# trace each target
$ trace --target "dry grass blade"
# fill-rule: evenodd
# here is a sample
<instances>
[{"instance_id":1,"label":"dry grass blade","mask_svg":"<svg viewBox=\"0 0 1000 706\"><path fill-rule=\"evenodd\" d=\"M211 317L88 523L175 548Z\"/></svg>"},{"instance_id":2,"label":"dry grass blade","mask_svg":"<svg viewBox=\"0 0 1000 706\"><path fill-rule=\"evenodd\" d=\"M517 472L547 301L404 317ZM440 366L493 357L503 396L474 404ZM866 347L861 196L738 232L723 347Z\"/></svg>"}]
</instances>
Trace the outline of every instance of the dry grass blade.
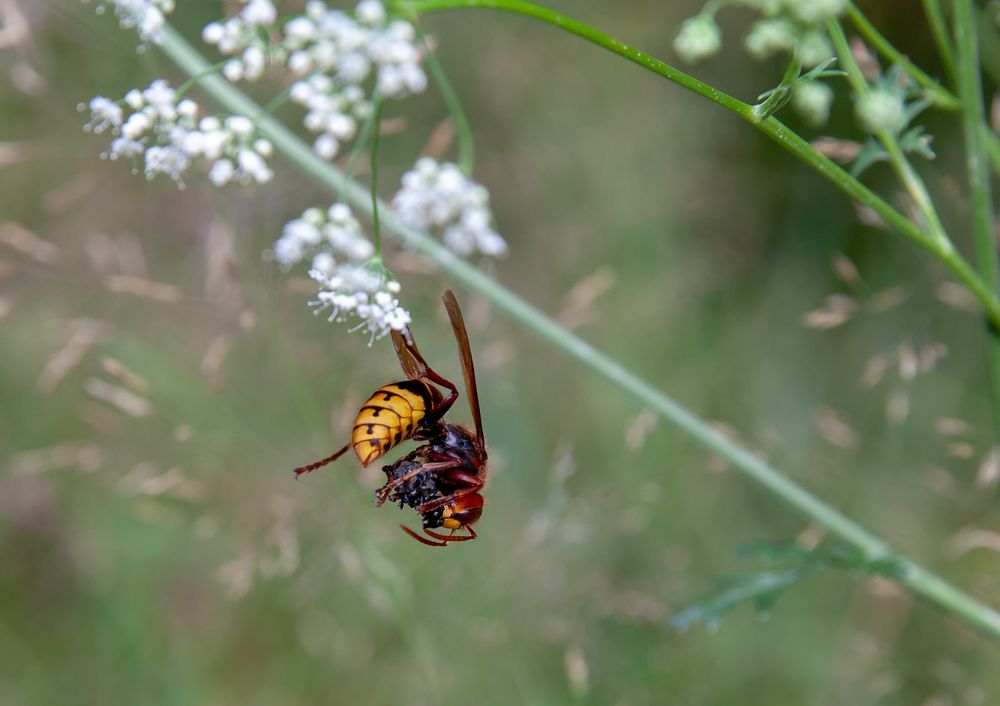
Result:
<instances>
[{"instance_id":1,"label":"dry grass blade","mask_svg":"<svg viewBox=\"0 0 1000 706\"><path fill-rule=\"evenodd\" d=\"M151 386L147 379L129 369L125 364L115 358L102 358L101 367L103 371L128 387L141 394L148 394L150 390Z\"/></svg>"},{"instance_id":2,"label":"dry grass blade","mask_svg":"<svg viewBox=\"0 0 1000 706\"><path fill-rule=\"evenodd\" d=\"M649 435L655 428L659 418L653 410L647 409L643 409L627 426L625 432L625 446L629 453L634 454L641 450L644 445Z\"/></svg>"},{"instance_id":3,"label":"dry grass blade","mask_svg":"<svg viewBox=\"0 0 1000 706\"><path fill-rule=\"evenodd\" d=\"M1000 533L972 527L962 529L948 540L945 548L947 553L953 558L957 558L975 549L988 549L993 551L1000 552Z\"/></svg>"},{"instance_id":4,"label":"dry grass blade","mask_svg":"<svg viewBox=\"0 0 1000 706\"><path fill-rule=\"evenodd\" d=\"M955 309L969 313L975 313L979 311L979 304L973 295L966 289L957 283L950 281L943 281L937 287L935 291L937 298L943 303Z\"/></svg>"},{"instance_id":5,"label":"dry grass blade","mask_svg":"<svg viewBox=\"0 0 1000 706\"><path fill-rule=\"evenodd\" d=\"M33 232L19 223L9 221L0 223L0 241L25 256L41 264L52 265L58 258L60 250L57 246L42 239Z\"/></svg>"},{"instance_id":6,"label":"dry grass blade","mask_svg":"<svg viewBox=\"0 0 1000 706\"><path fill-rule=\"evenodd\" d=\"M86 473L93 472L102 466L105 460L104 452L97 445L86 442L64 442L48 448L36 449L18 454L11 458L7 467L9 472L16 475L32 475L47 472L61 468L73 468Z\"/></svg>"},{"instance_id":7,"label":"dry grass blade","mask_svg":"<svg viewBox=\"0 0 1000 706\"><path fill-rule=\"evenodd\" d=\"M961 419L950 417L942 417L935 420L934 426L937 433L946 436L968 436L972 431L972 426L967 422Z\"/></svg>"},{"instance_id":8,"label":"dry grass blade","mask_svg":"<svg viewBox=\"0 0 1000 706\"><path fill-rule=\"evenodd\" d=\"M823 137L812 141L811 145L819 152L832 160L842 164L847 164L853 161L861 151L862 145L856 142L828 137Z\"/></svg>"},{"instance_id":9,"label":"dry grass blade","mask_svg":"<svg viewBox=\"0 0 1000 706\"><path fill-rule=\"evenodd\" d=\"M830 407L821 407L813 414L813 421L822 438L829 443L840 448L849 449L856 447L858 437L857 431L843 419L841 415Z\"/></svg>"},{"instance_id":10,"label":"dry grass blade","mask_svg":"<svg viewBox=\"0 0 1000 706\"><path fill-rule=\"evenodd\" d=\"M49 359L36 381L36 387L45 394L52 393L69 372L73 370L96 343L100 340L107 330L106 324L90 319L77 319L69 323L70 335L65 345Z\"/></svg>"},{"instance_id":11,"label":"dry grass blade","mask_svg":"<svg viewBox=\"0 0 1000 706\"><path fill-rule=\"evenodd\" d=\"M857 308L856 300L846 295L834 294L825 298L823 307L807 312L802 319L804 325L813 329L827 330L839 327L847 323Z\"/></svg>"},{"instance_id":12,"label":"dry grass blade","mask_svg":"<svg viewBox=\"0 0 1000 706\"><path fill-rule=\"evenodd\" d=\"M99 378L89 378L84 385L85 391L93 397L111 405L128 416L139 418L148 416L152 411L152 406L147 400L122 387L113 384Z\"/></svg>"},{"instance_id":13,"label":"dry grass blade","mask_svg":"<svg viewBox=\"0 0 1000 706\"><path fill-rule=\"evenodd\" d=\"M986 490L995 487L1000 476L1000 448L994 446L987 454L981 462L977 470L975 481L976 487L982 490Z\"/></svg>"},{"instance_id":14,"label":"dry grass blade","mask_svg":"<svg viewBox=\"0 0 1000 706\"><path fill-rule=\"evenodd\" d=\"M566 327L573 330L587 323L593 319L593 307L599 298L606 294L615 283L616 277L614 270L606 266L602 266L575 284L564 297L564 303L562 309L557 318Z\"/></svg>"},{"instance_id":15,"label":"dry grass blade","mask_svg":"<svg viewBox=\"0 0 1000 706\"><path fill-rule=\"evenodd\" d=\"M862 283L860 275L856 265L845 255L841 253L837 253L832 262L832 269L839 280L845 284L852 287L857 287Z\"/></svg>"},{"instance_id":16,"label":"dry grass blade","mask_svg":"<svg viewBox=\"0 0 1000 706\"><path fill-rule=\"evenodd\" d=\"M104 283L110 291L120 294L128 294L165 303L178 303L182 298L182 291L177 287L170 284L156 282L135 276L123 274L115 274L107 276Z\"/></svg>"},{"instance_id":17,"label":"dry grass blade","mask_svg":"<svg viewBox=\"0 0 1000 706\"><path fill-rule=\"evenodd\" d=\"M448 118L439 123L431 133L420 154L440 161L448 151L452 144L456 135L456 131L452 120Z\"/></svg>"}]
</instances>

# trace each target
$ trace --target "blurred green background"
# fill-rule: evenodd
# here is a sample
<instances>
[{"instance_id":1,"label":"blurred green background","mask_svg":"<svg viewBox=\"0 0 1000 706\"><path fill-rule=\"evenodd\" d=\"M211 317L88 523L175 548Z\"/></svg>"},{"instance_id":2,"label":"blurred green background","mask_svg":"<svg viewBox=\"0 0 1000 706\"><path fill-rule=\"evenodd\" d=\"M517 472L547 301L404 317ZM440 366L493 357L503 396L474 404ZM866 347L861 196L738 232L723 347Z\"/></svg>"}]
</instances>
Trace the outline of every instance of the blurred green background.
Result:
<instances>
[{"instance_id":1,"label":"blurred green background","mask_svg":"<svg viewBox=\"0 0 1000 706\"><path fill-rule=\"evenodd\" d=\"M478 541L437 551L416 544L396 528L417 516L371 505L380 474L347 460L295 483L289 470L341 446L358 405L373 388L400 376L390 344L367 342L309 314L309 281L286 276L260 258L287 220L331 197L277 159L278 180L267 188L213 190L194 177L185 190L131 176L127 165L98 160L107 140L83 134L76 104L98 94L116 97L159 76L184 80L155 50L136 54L135 37L76 2L6 0L0 101L0 704L699 704L771 704L975 706L994 702L1000 687L996 645L884 581L827 573L785 595L767 622L745 605L715 631L672 632L665 621L714 589L720 577L754 568L734 552L739 543L778 539L821 540L817 530L616 390L460 290L476 355L493 469ZM476 129L478 178L490 188L497 220L513 251L491 274L696 412L723 425L824 498L987 602L1000 604L1000 572L983 327L936 265L894 236L864 224L842 194L742 122L705 101L586 44L520 18L470 10L426 19ZM697 2L553 2L555 6L671 61L673 33ZM401 278L420 346L436 368L458 380L457 356L438 299L449 283L428 264L393 247L387 260ZM922 168L952 231L969 252L958 120L927 113L939 158ZM747 101L775 84L784 66L747 61L738 43L753 16L725 12L726 49L694 73ZM408 129L384 140L385 196L447 113L434 90L391 108ZM941 73L922 16L900 1L861 4L900 48L933 74ZM179 2L174 21L192 38L221 10L218 2ZM858 137L842 84L831 124L806 136ZM875 166L865 178L896 198L888 171ZM849 320L827 331L813 326L823 311Z\"/></svg>"}]
</instances>

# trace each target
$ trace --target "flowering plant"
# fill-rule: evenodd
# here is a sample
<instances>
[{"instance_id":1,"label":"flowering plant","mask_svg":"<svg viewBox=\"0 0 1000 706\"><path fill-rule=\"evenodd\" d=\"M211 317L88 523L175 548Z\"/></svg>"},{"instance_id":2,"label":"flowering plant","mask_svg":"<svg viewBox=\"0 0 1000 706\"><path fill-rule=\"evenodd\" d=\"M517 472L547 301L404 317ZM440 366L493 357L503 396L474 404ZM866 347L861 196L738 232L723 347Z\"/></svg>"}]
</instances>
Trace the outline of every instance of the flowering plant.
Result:
<instances>
[{"instance_id":1,"label":"flowering plant","mask_svg":"<svg viewBox=\"0 0 1000 706\"><path fill-rule=\"evenodd\" d=\"M508 248L494 226L487 191L472 180L471 139L465 115L416 23L421 14L452 8L488 7L527 16L573 34L693 92L746 120L859 204L867 222L896 232L940 263L979 306L991 329L992 407L1000 407L1000 282L989 163L1000 172L1000 142L986 120L972 0L953 1L954 31L949 33L939 0L922 0L951 88L905 58L849 0L709 0L698 15L682 24L673 47L683 61L707 60L721 48L723 34L714 17L727 5L744 5L759 14L743 44L754 59L777 55L788 59L779 83L752 103L741 101L654 57L577 20L525 0L363 0L348 12L311 0L299 16L280 19L272 0L248 0L234 17L207 25L201 37L227 58L212 68L166 24L170 0L115 0L98 6L112 9L123 27L136 29L144 43L158 45L194 78L176 90L159 81L116 102L101 96L91 100L88 130L113 134L107 157L133 160L149 179L163 173L182 186L184 175L203 166L213 184L263 184L273 177L266 160L277 151L341 194L336 203L311 209L288 223L268 254L283 269L307 263L319 290L311 305L334 321L345 321L374 340L407 325L411 316L398 300L402 288L383 262L377 162L382 104L424 91L429 77L438 82L460 136L457 164L420 159L404 178L385 227L406 243L430 255L448 275L481 292L511 316L636 397L844 544L828 551L791 552L781 557L800 565L786 572L761 572L692 615L713 623L723 611L747 599L769 606L777 592L825 569L844 568L887 577L1000 639L1000 615L926 570L747 450L462 261L465 256L502 256ZM965 162L976 264L962 256L916 166L933 156L930 135L912 122L927 109L960 113L965 142ZM311 151L285 129L233 87L236 82L257 80L272 70L288 71L295 79L284 97L304 107L303 127L314 136ZM776 117L790 104L812 125L825 124L842 78L853 103L860 140L807 140ZM371 149L371 201L365 205L361 188L329 163L349 147L353 151L346 171L351 172L359 150ZM860 180L863 171L881 161L887 164L906 197L899 208ZM233 114L205 116L185 93L197 82ZM846 319L855 308L844 306L814 318L827 324ZM355 211L371 216L371 240L367 238ZM849 41L844 26L849 21L863 40Z\"/></svg>"}]
</instances>

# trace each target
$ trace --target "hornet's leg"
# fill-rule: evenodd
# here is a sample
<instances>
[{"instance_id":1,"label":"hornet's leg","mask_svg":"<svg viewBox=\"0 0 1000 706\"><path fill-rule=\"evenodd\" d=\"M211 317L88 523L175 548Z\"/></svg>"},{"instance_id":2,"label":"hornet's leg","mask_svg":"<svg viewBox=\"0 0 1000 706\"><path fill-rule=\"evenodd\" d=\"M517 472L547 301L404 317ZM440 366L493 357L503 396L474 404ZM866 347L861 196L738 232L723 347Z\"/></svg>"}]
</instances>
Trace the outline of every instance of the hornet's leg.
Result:
<instances>
[{"instance_id":1,"label":"hornet's leg","mask_svg":"<svg viewBox=\"0 0 1000 706\"><path fill-rule=\"evenodd\" d=\"M439 547L447 545L447 541L433 542L419 535L406 526L401 524L400 528L407 534L418 541L426 545L431 546Z\"/></svg>"},{"instance_id":2,"label":"hornet's leg","mask_svg":"<svg viewBox=\"0 0 1000 706\"><path fill-rule=\"evenodd\" d=\"M456 530L452 530L450 535L443 535L426 528L423 530L426 534L434 538L443 541L446 545L448 542L469 541L477 539L477 534L471 526L467 525L463 527L469 534L468 536L455 536Z\"/></svg>"},{"instance_id":3,"label":"hornet's leg","mask_svg":"<svg viewBox=\"0 0 1000 706\"><path fill-rule=\"evenodd\" d=\"M336 460L348 450L351 448L351 444L347 444L329 457L301 467L295 468L293 472L294 472L296 479L303 474L307 473L322 467Z\"/></svg>"}]
</instances>

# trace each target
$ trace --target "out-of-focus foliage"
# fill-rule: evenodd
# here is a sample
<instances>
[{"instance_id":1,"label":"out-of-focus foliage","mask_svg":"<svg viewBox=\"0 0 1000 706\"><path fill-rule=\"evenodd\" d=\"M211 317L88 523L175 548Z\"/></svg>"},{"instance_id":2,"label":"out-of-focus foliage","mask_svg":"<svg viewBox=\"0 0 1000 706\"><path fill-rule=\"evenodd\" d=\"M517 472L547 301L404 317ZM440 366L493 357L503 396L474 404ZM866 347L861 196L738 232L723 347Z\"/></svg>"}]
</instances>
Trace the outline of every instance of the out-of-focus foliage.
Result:
<instances>
[{"instance_id":1,"label":"out-of-focus foliage","mask_svg":"<svg viewBox=\"0 0 1000 706\"><path fill-rule=\"evenodd\" d=\"M387 340L371 348L308 313L311 282L287 277L260 257L290 217L331 198L277 161L275 185L226 191L135 179L124 164L99 162L100 143L82 133L75 104L96 94L115 95L164 74L182 80L154 51L136 55L133 38L74 2L19 2L25 32L0 51L0 618L0 704L468 704L593 702L603 704L986 704L1000 689L993 644L897 590L889 580L828 571L787 592L765 623L747 606L725 615L717 632L669 630L668 620L712 590L717 577L744 570L731 551L743 542L788 538L815 547L821 535L621 395L460 291L476 355L493 469L479 541L437 550L419 546L396 529L414 515L371 505L381 473L344 461L295 483L289 469L330 452L345 440L355 408L373 388L401 376ZM476 178L486 184L512 252L493 275L700 413L724 425L834 504L988 602L1000 595L995 478L981 325L935 266L903 242L864 224L835 189L729 114L590 46L524 20L484 12L454 12L427 20L478 136ZM416 257L393 248L386 258L405 285L415 334L428 360L458 380L457 354L437 301L447 283ZM665 58L679 22L699 9L691 3L589 1L561 7ZM447 113L432 90L396 114L408 129L383 141L386 195ZM698 67L698 75L747 100L777 84L783 65L748 63L736 45ZM940 74L922 18L903 1L863 6L903 52L933 73ZM948 194L961 159L957 121L922 115L939 157L925 171L932 191ZM191 38L219 11L217 3L180 3L175 18ZM828 130L857 137L842 83ZM964 204L944 214L966 248ZM729 34L746 30L736 12L722 19ZM877 163L864 176L875 184L888 176Z\"/></svg>"}]
</instances>

